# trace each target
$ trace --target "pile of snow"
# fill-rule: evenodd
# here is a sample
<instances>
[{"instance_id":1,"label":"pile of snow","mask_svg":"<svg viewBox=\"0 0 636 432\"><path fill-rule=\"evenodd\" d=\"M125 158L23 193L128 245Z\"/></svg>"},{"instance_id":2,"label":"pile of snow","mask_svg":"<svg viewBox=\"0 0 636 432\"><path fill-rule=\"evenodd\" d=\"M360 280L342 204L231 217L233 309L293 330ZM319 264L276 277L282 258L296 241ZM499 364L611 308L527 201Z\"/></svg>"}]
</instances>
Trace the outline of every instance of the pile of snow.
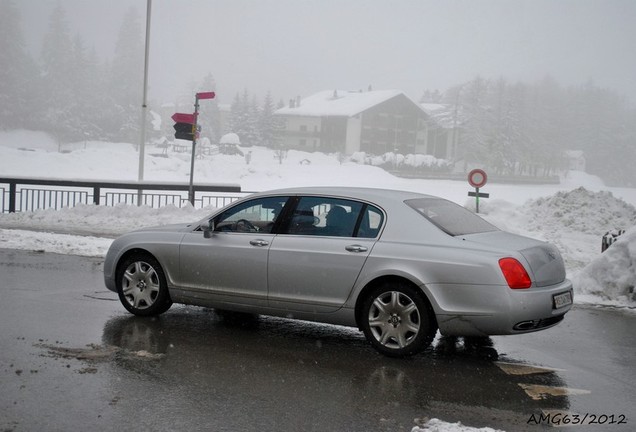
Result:
<instances>
[{"instance_id":1,"label":"pile of snow","mask_svg":"<svg viewBox=\"0 0 636 432\"><path fill-rule=\"evenodd\" d=\"M112 241L110 238L53 233L6 229L0 229L0 248L11 249L17 249L33 251L93 257L104 257Z\"/></svg>"},{"instance_id":2,"label":"pile of snow","mask_svg":"<svg viewBox=\"0 0 636 432\"><path fill-rule=\"evenodd\" d=\"M235 133L227 133L220 138L220 144L226 144L241 145L239 136Z\"/></svg>"},{"instance_id":3,"label":"pile of snow","mask_svg":"<svg viewBox=\"0 0 636 432\"><path fill-rule=\"evenodd\" d=\"M636 225L636 207L606 191L593 192L581 187L568 191L560 191L551 196L528 200L524 205L519 206L497 200L483 202L480 209L484 217L492 223L502 229L550 242L556 245L562 253L570 276L587 265L600 254L602 237L606 232L616 229L628 229Z\"/></svg>"},{"instance_id":4,"label":"pile of snow","mask_svg":"<svg viewBox=\"0 0 636 432\"><path fill-rule=\"evenodd\" d=\"M599 236L612 229L623 229L636 225L636 208L622 200L614 197L612 193L607 191L591 192L581 186L580 188L567 192L559 192L552 196L538 199L531 201L526 207L531 219L530 230L539 231L545 226L553 226L577 232L592 234Z\"/></svg>"},{"instance_id":5,"label":"pile of snow","mask_svg":"<svg viewBox=\"0 0 636 432\"><path fill-rule=\"evenodd\" d=\"M444 422L436 418L432 418L420 426L414 427L410 432L503 432L500 430L496 430L490 427L478 428L464 426L461 422L453 423Z\"/></svg>"},{"instance_id":6,"label":"pile of snow","mask_svg":"<svg viewBox=\"0 0 636 432\"><path fill-rule=\"evenodd\" d=\"M57 210L49 209L30 212L22 212L0 215L0 222L2 227L10 229L34 229L38 231L46 231L58 233L94 235L113 238L127 232L145 227L178 223L195 222L202 219L214 211L214 206L196 210L190 204L181 208L170 205L159 208L121 204L112 207L93 205L80 204L74 207Z\"/></svg>"},{"instance_id":7,"label":"pile of snow","mask_svg":"<svg viewBox=\"0 0 636 432\"><path fill-rule=\"evenodd\" d=\"M611 305L619 304L636 306L636 296L635 292L636 282L636 228L632 228L624 234L603 253L573 277L573 282L577 289L577 293L582 297L578 300L588 303L599 303Z\"/></svg>"}]
</instances>

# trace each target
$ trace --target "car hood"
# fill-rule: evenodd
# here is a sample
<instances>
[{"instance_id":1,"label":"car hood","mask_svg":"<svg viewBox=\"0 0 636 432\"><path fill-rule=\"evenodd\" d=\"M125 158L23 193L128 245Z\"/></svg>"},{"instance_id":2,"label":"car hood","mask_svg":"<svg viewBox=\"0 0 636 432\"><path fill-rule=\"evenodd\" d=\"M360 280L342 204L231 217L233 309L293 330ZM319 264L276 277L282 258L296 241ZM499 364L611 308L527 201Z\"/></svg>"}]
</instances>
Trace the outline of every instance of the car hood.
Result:
<instances>
[{"instance_id":1,"label":"car hood","mask_svg":"<svg viewBox=\"0 0 636 432\"><path fill-rule=\"evenodd\" d=\"M502 231L488 232L463 236L464 240L486 248L490 250L499 250L503 252L518 252L525 258L532 274L535 285L540 287L552 285L560 283L565 280L566 275L564 262L560 253L554 245L534 239Z\"/></svg>"}]
</instances>

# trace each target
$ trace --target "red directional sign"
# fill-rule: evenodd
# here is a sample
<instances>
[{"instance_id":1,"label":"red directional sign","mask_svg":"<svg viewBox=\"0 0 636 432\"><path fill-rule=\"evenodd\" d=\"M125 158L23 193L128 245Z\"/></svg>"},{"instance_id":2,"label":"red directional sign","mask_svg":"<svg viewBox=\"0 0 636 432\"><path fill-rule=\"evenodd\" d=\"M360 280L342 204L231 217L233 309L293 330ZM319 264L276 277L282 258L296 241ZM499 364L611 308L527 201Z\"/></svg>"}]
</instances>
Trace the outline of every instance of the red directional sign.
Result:
<instances>
[{"instance_id":1,"label":"red directional sign","mask_svg":"<svg viewBox=\"0 0 636 432\"><path fill-rule=\"evenodd\" d=\"M199 99L213 99L215 96L215 92L198 92L200 93L196 93L196 98Z\"/></svg>"},{"instance_id":2,"label":"red directional sign","mask_svg":"<svg viewBox=\"0 0 636 432\"><path fill-rule=\"evenodd\" d=\"M180 113L176 113L170 118L177 123L181 123L194 124L196 123L196 117L198 117L194 114Z\"/></svg>"}]
</instances>

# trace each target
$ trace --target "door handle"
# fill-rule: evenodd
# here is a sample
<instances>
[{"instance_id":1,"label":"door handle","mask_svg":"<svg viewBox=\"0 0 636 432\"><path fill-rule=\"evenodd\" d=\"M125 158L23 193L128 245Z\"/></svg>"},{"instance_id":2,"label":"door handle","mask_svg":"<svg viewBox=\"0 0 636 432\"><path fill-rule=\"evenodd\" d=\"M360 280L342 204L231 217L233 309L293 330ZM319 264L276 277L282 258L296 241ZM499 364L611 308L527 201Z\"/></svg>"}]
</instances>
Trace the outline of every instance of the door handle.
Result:
<instances>
[{"instance_id":1,"label":"door handle","mask_svg":"<svg viewBox=\"0 0 636 432\"><path fill-rule=\"evenodd\" d=\"M251 240L250 243L251 245L261 247L266 246L270 243L266 241L261 239L257 239L255 240Z\"/></svg>"},{"instance_id":2,"label":"door handle","mask_svg":"<svg viewBox=\"0 0 636 432\"><path fill-rule=\"evenodd\" d=\"M345 248L347 251L356 253L365 252L369 249L368 248L360 245L348 245L350 246L346 246Z\"/></svg>"}]
</instances>

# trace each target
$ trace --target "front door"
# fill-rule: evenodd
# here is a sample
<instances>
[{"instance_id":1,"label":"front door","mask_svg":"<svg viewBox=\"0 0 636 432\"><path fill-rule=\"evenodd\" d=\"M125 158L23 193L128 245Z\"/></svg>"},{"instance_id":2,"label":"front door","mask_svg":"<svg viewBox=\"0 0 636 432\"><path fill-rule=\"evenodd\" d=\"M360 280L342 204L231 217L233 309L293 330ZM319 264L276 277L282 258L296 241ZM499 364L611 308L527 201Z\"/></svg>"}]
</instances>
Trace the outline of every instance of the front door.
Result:
<instances>
[{"instance_id":1,"label":"front door","mask_svg":"<svg viewBox=\"0 0 636 432\"><path fill-rule=\"evenodd\" d=\"M213 300L255 306L267 306L267 295L268 251L276 234L271 233L276 220L287 200L287 197L268 197L247 201L231 207L214 218L214 231L209 238L205 238L202 231L196 230L184 236L180 248L180 272L178 285L187 290Z\"/></svg>"}]
</instances>

